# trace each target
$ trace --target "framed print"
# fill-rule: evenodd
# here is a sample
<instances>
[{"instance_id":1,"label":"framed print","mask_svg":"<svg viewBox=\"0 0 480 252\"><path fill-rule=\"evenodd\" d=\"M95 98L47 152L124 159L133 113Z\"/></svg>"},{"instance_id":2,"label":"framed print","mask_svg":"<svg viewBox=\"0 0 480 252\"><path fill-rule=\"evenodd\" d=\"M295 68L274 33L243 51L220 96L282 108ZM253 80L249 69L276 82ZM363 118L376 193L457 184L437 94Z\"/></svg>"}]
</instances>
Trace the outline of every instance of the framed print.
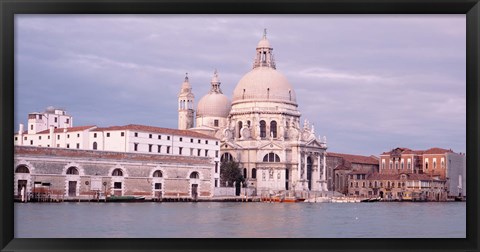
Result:
<instances>
[{"instance_id":1,"label":"framed print","mask_svg":"<svg viewBox=\"0 0 480 252\"><path fill-rule=\"evenodd\" d=\"M365 249L420 250L478 250L478 117L479 1L304 2L269 2L202 1L96 2L2 1L1 163L1 250L235 250L348 250Z\"/></svg>"}]
</instances>

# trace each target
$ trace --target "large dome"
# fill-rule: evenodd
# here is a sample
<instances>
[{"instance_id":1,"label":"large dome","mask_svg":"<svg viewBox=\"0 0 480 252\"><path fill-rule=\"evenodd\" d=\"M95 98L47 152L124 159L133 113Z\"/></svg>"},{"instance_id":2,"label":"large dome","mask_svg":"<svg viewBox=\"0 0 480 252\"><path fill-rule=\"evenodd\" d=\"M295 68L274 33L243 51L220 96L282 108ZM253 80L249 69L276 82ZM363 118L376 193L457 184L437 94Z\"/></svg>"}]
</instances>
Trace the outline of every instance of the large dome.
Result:
<instances>
[{"instance_id":1,"label":"large dome","mask_svg":"<svg viewBox=\"0 0 480 252\"><path fill-rule=\"evenodd\" d=\"M295 92L285 76L271 67L256 67L245 75L238 83L233 94L233 103L243 101L260 100L264 101L266 100L287 102L296 104L296 96Z\"/></svg>"},{"instance_id":2,"label":"large dome","mask_svg":"<svg viewBox=\"0 0 480 252\"><path fill-rule=\"evenodd\" d=\"M214 93L212 92L202 97L198 103L197 110L197 117L203 117L207 116L216 117L222 117L227 118L230 111L231 105L230 101L226 95L219 93Z\"/></svg>"}]
</instances>

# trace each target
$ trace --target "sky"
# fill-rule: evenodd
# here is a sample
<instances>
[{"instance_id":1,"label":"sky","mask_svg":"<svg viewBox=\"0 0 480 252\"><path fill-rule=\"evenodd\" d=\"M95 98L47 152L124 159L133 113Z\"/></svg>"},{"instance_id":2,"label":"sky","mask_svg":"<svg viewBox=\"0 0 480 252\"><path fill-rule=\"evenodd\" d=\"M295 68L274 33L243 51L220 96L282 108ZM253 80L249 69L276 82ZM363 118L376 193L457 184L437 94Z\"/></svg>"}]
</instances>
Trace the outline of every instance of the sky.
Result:
<instances>
[{"instance_id":1,"label":"sky","mask_svg":"<svg viewBox=\"0 0 480 252\"><path fill-rule=\"evenodd\" d=\"M251 70L257 44L265 28L275 56L277 70L285 75L295 90L302 122L306 119L315 126L316 134L327 138L327 151L363 155L377 155L397 147L405 147L416 150L438 147L466 153L466 15L32 15L15 15L15 129L20 122L26 125L28 113L44 111L47 106L63 108L73 117L74 126L90 125L107 126L137 124L171 128L177 128L177 97L186 72L195 95L195 104L208 92L213 72L217 68L223 93L231 99L234 88L243 75Z\"/></svg>"}]
</instances>

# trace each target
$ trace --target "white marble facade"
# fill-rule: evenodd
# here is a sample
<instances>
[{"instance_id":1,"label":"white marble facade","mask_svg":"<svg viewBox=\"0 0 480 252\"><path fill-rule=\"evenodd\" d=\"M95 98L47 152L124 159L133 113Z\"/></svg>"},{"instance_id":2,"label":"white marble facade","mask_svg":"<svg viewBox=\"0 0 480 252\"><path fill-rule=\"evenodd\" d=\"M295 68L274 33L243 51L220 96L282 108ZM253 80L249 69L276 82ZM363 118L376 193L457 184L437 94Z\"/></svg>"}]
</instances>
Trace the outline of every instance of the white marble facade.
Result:
<instances>
[{"instance_id":1,"label":"white marble facade","mask_svg":"<svg viewBox=\"0 0 480 252\"><path fill-rule=\"evenodd\" d=\"M316 136L314 126L309 124L307 120L300 121L301 114L299 110L294 89L285 76L277 70L271 45L265 33L256 48L256 54L252 70L243 76L237 84L234 90L231 102L221 91L219 77L216 69L211 82L211 91L200 100L196 113L196 126L189 129L213 136L221 140L221 160L232 159L239 162L249 187L253 187L260 191L279 191L284 190L307 191L326 191L327 187L325 174L326 160L326 137L321 138ZM188 120L193 120L193 115Z\"/></svg>"}]
</instances>

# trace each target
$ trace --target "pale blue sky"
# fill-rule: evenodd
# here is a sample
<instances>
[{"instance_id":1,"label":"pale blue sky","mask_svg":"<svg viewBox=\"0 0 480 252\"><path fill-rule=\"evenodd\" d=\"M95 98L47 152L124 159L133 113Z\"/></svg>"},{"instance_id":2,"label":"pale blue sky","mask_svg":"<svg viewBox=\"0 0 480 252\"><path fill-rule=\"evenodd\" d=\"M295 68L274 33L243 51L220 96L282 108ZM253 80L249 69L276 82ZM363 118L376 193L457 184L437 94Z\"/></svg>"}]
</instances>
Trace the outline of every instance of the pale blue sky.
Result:
<instances>
[{"instance_id":1,"label":"pale blue sky","mask_svg":"<svg viewBox=\"0 0 480 252\"><path fill-rule=\"evenodd\" d=\"M274 52L278 70L285 75L295 89L302 118L314 123L317 134L327 137L329 151L373 156L400 146L423 150L432 147L450 148L457 152L466 152L466 32L465 15L15 15L15 129L20 122L26 124L28 112L42 112L47 106L63 107L74 117L74 126L89 125L108 126L132 123L177 128L177 95L187 71L197 101L208 92L214 68L218 69L223 93L230 97L239 79L251 69L256 47L265 27Z\"/></svg>"}]
</instances>

